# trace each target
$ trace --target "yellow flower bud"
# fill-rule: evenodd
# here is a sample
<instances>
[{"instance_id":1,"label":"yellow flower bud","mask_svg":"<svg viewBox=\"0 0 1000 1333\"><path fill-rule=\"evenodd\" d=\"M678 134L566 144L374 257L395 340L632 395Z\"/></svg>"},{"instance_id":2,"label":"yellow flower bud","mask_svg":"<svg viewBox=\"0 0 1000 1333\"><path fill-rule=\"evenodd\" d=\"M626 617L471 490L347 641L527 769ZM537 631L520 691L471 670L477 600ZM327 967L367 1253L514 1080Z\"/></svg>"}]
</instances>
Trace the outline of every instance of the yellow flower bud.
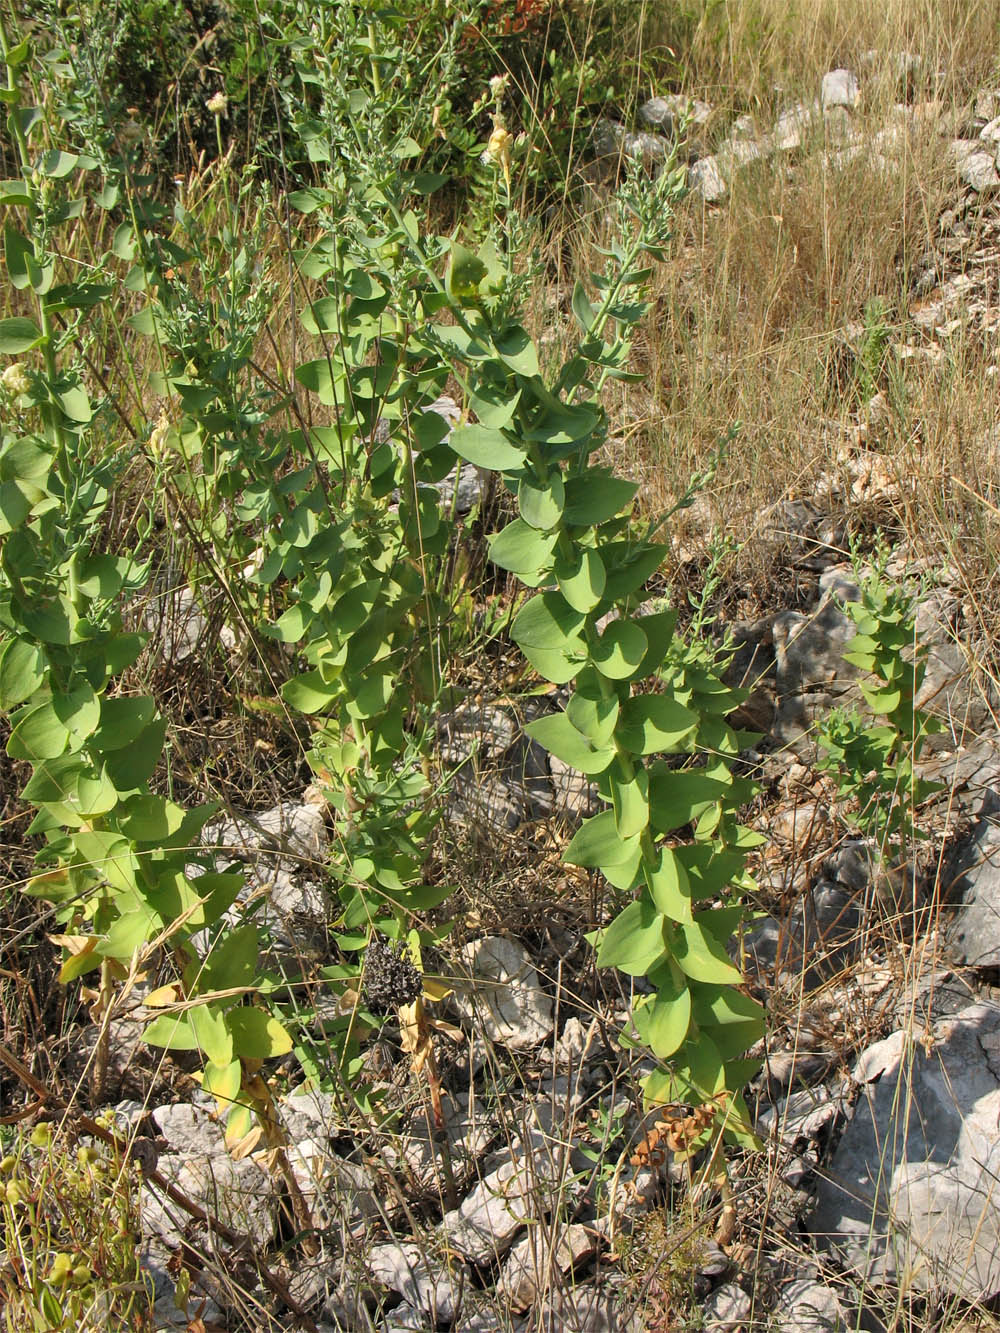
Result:
<instances>
[{"instance_id":1,"label":"yellow flower bud","mask_svg":"<svg viewBox=\"0 0 1000 1333\"><path fill-rule=\"evenodd\" d=\"M494 127L487 145L483 158L487 163L501 168L508 187L510 183L511 149L513 142L513 137L503 125L499 118L495 118Z\"/></svg>"},{"instance_id":2,"label":"yellow flower bud","mask_svg":"<svg viewBox=\"0 0 1000 1333\"><path fill-rule=\"evenodd\" d=\"M215 116L220 116L226 113L228 105L228 100L226 96L223 92L219 91L209 98L205 105L209 113Z\"/></svg>"},{"instance_id":3,"label":"yellow flower bud","mask_svg":"<svg viewBox=\"0 0 1000 1333\"><path fill-rule=\"evenodd\" d=\"M74 1257L66 1253L59 1253L55 1256L46 1280L60 1284L67 1282L70 1278L74 1267Z\"/></svg>"},{"instance_id":4,"label":"yellow flower bud","mask_svg":"<svg viewBox=\"0 0 1000 1333\"><path fill-rule=\"evenodd\" d=\"M487 146L487 155L492 162L501 164L505 157L509 158L510 147L512 140L511 134L503 126L496 126L493 131Z\"/></svg>"},{"instance_id":5,"label":"yellow flower bud","mask_svg":"<svg viewBox=\"0 0 1000 1333\"><path fill-rule=\"evenodd\" d=\"M52 1127L50 1122L41 1122L35 1126L31 1134L29 1141L32 1146L38 1148L43 1148L48 1147L51 1142L52 1136Z\"/></svg>"},{"instance_id":6,"label":"yellow flower bud","mask_svg":"<svg viewBox=\"0 0 1000 1333\"><path fill-rule=\"evenodd\" d=\"M18 396L26 394L32 389L32 381L21 363L13 363L5 368L0 378L5 389L13 395Z\"/></svg>"},{"instance_id":7,"label":"yellow flower bud","mask_svg":"<svg viewBox=\"0 0 1000 1333\"><path fill-rule=\"evenodd\" d=\"M159 459L163 457L166 451L165 447L171 427L169 419L164 411L151 432L148 444L149 451L155 458Z\"/></svg>"}]
</instances>

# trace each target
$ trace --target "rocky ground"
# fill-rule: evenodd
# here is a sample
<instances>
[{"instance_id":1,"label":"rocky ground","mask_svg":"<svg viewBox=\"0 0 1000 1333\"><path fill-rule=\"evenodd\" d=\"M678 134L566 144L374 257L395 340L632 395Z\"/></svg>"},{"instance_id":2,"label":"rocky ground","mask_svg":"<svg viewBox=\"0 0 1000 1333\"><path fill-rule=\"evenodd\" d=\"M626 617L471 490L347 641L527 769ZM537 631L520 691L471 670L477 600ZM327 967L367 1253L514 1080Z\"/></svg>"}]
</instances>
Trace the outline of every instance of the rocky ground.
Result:
<instances>
[{"instance_id":1,"label":"rocky ground","mask_svg":"<svg viewBox=\"0 0 1000 1333\"><path fill-rule=\"evenodd\" d=\"M577 893L526 904L506 929L472 936L452 959L456 993L439 1012L447 1136L433 1131L423 1081L412 1077L391 1024L371 1052L366 1078L399 1114L392 1133L372 1132L336 1092L289 1094L281 1104L292 1170L319 1230L319 1253L284 1273L290 1299L324 1328L585 1329L689 1327L823 1329L894 1326L893 1302L957 1300L975 1306L1000 1294L1000 1205L994 1197L1000 1100L1000 997L990 985L1000 961L1000 838L996 837L1000 751L993 696L949 570L939 570L918 617L930 664L920 700L945 722L923 767L943 788L919 814L927 838L919 884L894 898L873 870L874 850L848 831L828 776L816 772L812 723L857 690L841 654L853 630L842 606L858 594L853 576L816 533L839 520L851 497L832 484L809 507L789 504L775 520L790 557L814 583L812 606L732 626L739 647L730 672L752 689L744 711L766 738L748 755L765 793L755 825L767 834L757 915L741 943L752 986L769 1000L773 1022L751 1098L766 1150L732 1163L736 1221L721 1225L718 1199L686 1200L684 1174L646 1138L654 1123L635 1105L636 1057L620 1042L630 998L588 969L588 914ZM290 1238L287 1192L263 1161L229 1159L210 1099L197 1092L178 1102L176 1076L143 1101L154 1072L137 1045L139 1012L115 1031L118 1067L135 1096L114 1108L121 1122L150 1142L163 1176L284 1268L279 1242ZM523 735L524 716L503 702L466 704L441 722L441 758L458 766L451 817L505 847L548 830L557 838L592 807L593 793ZM308 954L322 946L326 904L318 885L329 829L318 805L291 802L214 830L221 848L244 859L267 904L275 947ZM173 1306L172 1256L198 1246L198 1227L145 1185L147 1260L159 1286L162 1327L190 1317ZM225 1282L205 1263L198 1278L211 1298L201 1317L226 1325L234 1305L255 1303L233 1285L235 1259L221 1256ZM902 551L891 566L898 579L914 572Z\"/></svg>"},{"instance_id":2,"label":"rocky ground","mask_svg":"<svg viewBox=\"0 0 1000 1333\"><path fill-rule=\"evenodd\" d=\"M1000 1291L1000 1012L1000 738L989 642L957 570L928 566L905 545L895 550L889 576L925 580L917 633L930 661L920 700L944 722L921 764L942 787L918 814L926 838L915 876L901 887L875 872L876 850L850 831L829 776L818 771L813 726L833 705L859 696L842 652L854 629L843 607L859 593L843 554L850 516L862 505L872 517L900 502L907 482L885 466L878 444L884 405L870 399L852 436L834 442L829 471L765 516L762 529L799 588L797 603L729 626L737 646L730 677L750 690L742 721L764 737L744 758L763 792L752 817L768 841L755 871L761 889L739 951L772 1019L750 1101L765 1148L731 1161L732 1196L690 1193L684 1169L656 1145L655 1121L636 1104L637 1056L623 1040L631 995L592 967L584 933L594 924L591 888L555 865L568 830L594 806L593 790L523 735L532 712L486 696L441 720L441 763L457 770L450 798L453 827L493 851L497 887L510 868L518 886L464 923L465 942L447 957L455 991L435 1015L446 1129L434 1129L425 1080L412 1074L391 1021L369 1052L362 1080L394 1114L392 1131L377 1131L344 1091L293 1091L280 1100L292 1182L268 1152L232 1160L213 1106L176 1063L159 1061L140 1045L142 1009L113 1024L114 1116L143 1146L135 1152L185 1199L226 1224L224 1240L148 1177L143 1187L144 1257L157 1285L159 1328L453 1329L455 1333L543 1330L823 1330L939 1326L945 1310L979 1328ZM595 181L623 151L658 159L682 117L693 185L709 206L724 196L733 173L764 155L877 153L894 171L911 125L935 116L956 173L955 200L913 278L912 335L898 345L900 356L943 357L958 328L996 336L998 283L1000 91L984 90L960 124L933 105L903 100L875 141L854 135L851 118L864 89L864 70L829 72L814 103L792 107L766 130L738 120L720 149L707 153L710 107L657 97L641 108L641 134L605 121L595 139ZM302 796L214 828L221 856L246 861L279 953L320 957L327 923L321 872L330 829L323 807ZM170 610L177 659L193 631L190 606ZM291 1201L299 1193L316 1231L304 1246ZM187 1300L175 1300L179 1265L193 1277ZM266 1291L250 1255L264 1255L274 1284ZM94 1044L83 1037L74 1052L81 1070Z\"/></svg>"}]
</instances>

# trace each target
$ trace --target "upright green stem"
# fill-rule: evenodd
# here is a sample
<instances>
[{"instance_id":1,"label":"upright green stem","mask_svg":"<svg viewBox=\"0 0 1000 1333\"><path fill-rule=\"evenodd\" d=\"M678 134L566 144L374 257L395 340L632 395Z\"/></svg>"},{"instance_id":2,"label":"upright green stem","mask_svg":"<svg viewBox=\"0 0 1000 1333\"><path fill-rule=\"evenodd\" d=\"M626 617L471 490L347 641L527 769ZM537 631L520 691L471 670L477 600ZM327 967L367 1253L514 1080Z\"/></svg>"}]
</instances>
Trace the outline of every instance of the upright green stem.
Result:
<instances>
[{"instance_id":1,"label":"upright green stem","mask_svg":"<svg viewBox=\"0 0 1000 1333\"><path fill-rule=\"evenodd\" d=\"M35 260L42 261L43 257L38 251L38 237L41 208L38 197L38 177L32 167L31 152L18 114L20 89L15 74L15 68L8 62L12 48L5 18L0 10L0 47L5 65L7 90L11 96L8 123L13 132L25 188L29 201L26 206ZM61 480L67 489L71 487L73 478L67 447L67 434L61 409L51 400L39 406L49 439L56 448L56 462ZM48 385L53 385L58 373L52 316L44 297L36 293L35 302L42 337L40 344Z\"/></svg>"},{"instance_id":2,"label":"upright green stem","mask_svg":"<svg viewBox=\"0 0 1000 1333\"><path fill-rule=\"evenodd\" d=\"M373 23L369 22L367 29L370 53L369 60L373 89L377 99L382 93L382 81L378 63L375 27Z\"/></svg>"}]
</instances>

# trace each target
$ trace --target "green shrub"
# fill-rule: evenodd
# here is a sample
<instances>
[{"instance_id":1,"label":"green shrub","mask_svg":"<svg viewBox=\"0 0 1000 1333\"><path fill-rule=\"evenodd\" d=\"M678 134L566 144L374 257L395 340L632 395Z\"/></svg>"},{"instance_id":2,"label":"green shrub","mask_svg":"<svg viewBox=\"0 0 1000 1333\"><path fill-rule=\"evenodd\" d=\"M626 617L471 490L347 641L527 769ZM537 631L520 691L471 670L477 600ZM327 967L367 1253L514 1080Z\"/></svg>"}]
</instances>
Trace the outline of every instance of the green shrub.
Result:
<instances>
[{"instance_id":1,"label":"green shrub","mask_svg":"<svg viewBox=\"0 0 1000 1333\"><path fill-rule=\"evenodd\" d=\"M105 1329L115 1333L152 1330L153 1284L139 1262L139 1180L136 1167L103 1144L76 1147L46 1122L29 1134L18 1129L6 1143L0 1169L0 1208L5 1256L0 1272L4 1328L10 1333L95 1333Z\"/></svg>"},{"instance_id":2,"label":"green shrub","mask_svg":"<svg viewBox=\"0 0 1000 1333\"><path fill-rule=\"evenodd\" d=\"M825 753L819 767L832 776L847 819L873 842L881 859L891 868L905 868L922 833L917 822L918 807L941 786L918 776L917 766L928 737L940 730L940 722L916 702L926 671L926 650L917 642L915 631L917 592L889 582L886 572L887 551L878 549L871 567L865 568L856 554L854 564L861 592L859 601L847 603L846 610L858 629L845 651L845 660L865 673L859 685L868 711L837 709L828 714L819 728L818 741Z\"/></svg>"},{"instance_id":3,"label":"green shrub","mask_svg":"<svg viewBox=\"0 0 1000 1333\"><path fill-rule=\"evenodd\" d=\"M524 256L530 231L512 199L525 160L507 123L503 83L481 91L494 114L484 165L491 227L477 254L421 222L425 198L443 183L426 165L436 130L428 68L448 70L465 32L459 26L425 67L428 12L371 11L337 1L282 37L295 79L281 87L296 148L313 166L315 183L289 193L281 218L294 284L294 360L261 368L277 286L256 265L272 216L269 193L224 155L222 101L212 104L221 157L200 176L196 207L185 194L168 208L128 155L113 155L114 125L95 135L95 154L77 151L82 118L47 116L30 102L37 55L0 28L21 174L6 187L8 268L30 312L0 322L0 352L24 357L3 379L19 427L3 439L0 550L0 705L12 713L8 754L33 766L23 797L38 809L31 831L44 842L29 891L54 904L64 946L63 981L99 969L97 1018L106 1018L146 970L157 972L147 1042L203 1055L203 1085L229 1114L227 1141L241 1153L272 1132L271 1095L260 1064L293 1051L309 1077L353 1084L363 1039L382 1019L364 1007L366 949L385 938L423 974L423 950L448 934L450 921L428 928L423 914L444 904L450 887L425 881L425 863L441 804L428 779L433 720L451 691L457 589L449 574L457 524L434 488L459 461L497 473L520 515L490 540L491 561L537 591L518 608L510 634L542 681L573 687L566 709L531 723L532 738L595 781L607 808L582 826L565 853L569 862L601 873L614 891L612 920L594 936L599 964L649 979L654 991L635 1006L635 1036L660 1062L645 1084L650 1102L693 1100L716 1111L691 1151L725 1134L753 1143L739 1092L754 1067L741 1057L763 1030L763 1009L743 993L726 945L739 925L751 835L738 821L752 788L733 768L742 740L724 721L741 696L719 682L717 654L696 635L680 635L672 609L643 607L646 586L668 553L661 527L632 519L636 486L591 461L607 440L604 387L634 377L627 364L651 269L663 257L684 174L669 169L653 184L630 162L605 267L573 290L574 345L559 366L546 366L523 323L536 269ZM338 824L328 875L335 960L313 975L288 962L259 974L264 935L240 873L197 844L215 807L184 808L161 792L160 763L167 720L128 684L146 637L125 627L134 596L148 584L155 546L145 515L109 555L103 516L124 462L146 465L154 493L182 517L188 544L179 572L191 587L218 586L267 670L276 701L311 734L307 757ZM94 334L126 339L134 368L136 338L152 351L136 396L160 395L164 411L125 452L116 447L114 394L89 368ZM399 999L409 1051L434 1075L422 1003L442 990L431 979ZM322 1044L307 1035L314 1010L299 1003L303 984L321 983L335 1002ZM65 237L78 219L95 219L88 282L77 274ZM463 398L463 422L450 433L432 402L452 380ZM100 90L79 80L73 105L100 120ZM126 322L111 298L124 290L137 305Z\"/></svg>"}]
</instances>

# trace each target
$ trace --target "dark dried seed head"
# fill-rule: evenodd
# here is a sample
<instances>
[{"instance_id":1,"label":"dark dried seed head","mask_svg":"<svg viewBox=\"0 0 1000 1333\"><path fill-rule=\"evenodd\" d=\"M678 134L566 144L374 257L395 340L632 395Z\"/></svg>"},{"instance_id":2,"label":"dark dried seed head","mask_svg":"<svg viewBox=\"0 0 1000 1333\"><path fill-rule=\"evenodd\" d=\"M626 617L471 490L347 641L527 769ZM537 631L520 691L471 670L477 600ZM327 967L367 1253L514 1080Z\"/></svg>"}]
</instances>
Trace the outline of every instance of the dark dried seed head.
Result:
<instances>
[{"instance_id":1,"label":"dark dried seed head","mask_svg":"<svg viewBox=\"0 0 1000 1333\"><path fill-rule=\"evenodd\" d=\"M363 977L363 992L368 1003L375 1012L388 1012L401 1005L414 1002L422 992L423 985L421 975L415 966L405 943L394 943L376 936L367 947Z\"/></svg>"}]
</instances>

